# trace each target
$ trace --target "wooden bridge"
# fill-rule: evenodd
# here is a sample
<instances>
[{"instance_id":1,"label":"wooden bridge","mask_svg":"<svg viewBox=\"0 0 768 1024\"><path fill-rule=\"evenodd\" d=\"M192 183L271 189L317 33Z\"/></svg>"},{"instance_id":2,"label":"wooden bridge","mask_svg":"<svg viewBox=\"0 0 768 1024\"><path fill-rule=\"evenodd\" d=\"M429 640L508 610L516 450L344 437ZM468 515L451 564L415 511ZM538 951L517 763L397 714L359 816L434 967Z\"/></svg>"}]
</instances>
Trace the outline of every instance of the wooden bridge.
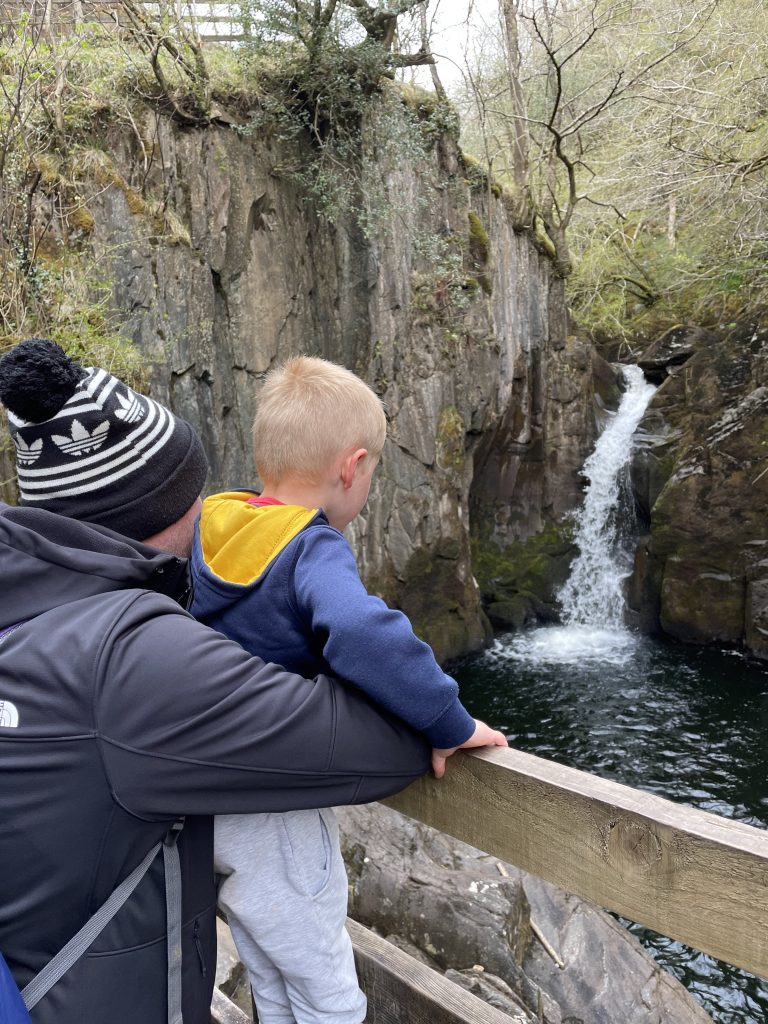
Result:
<instances>
[{"instance_id":1,"label":"wooden bridge","mask_svg":"<svg viewBox=\"0 0 768 1024\"><path fill-rule=\"evenodd\" d=\"M444 780L425 777L386 803L406 814L614 912L764 978L768 978L768 832L682 805L515 750L491 750L451 757ZM373 1024L511 1024L509 1018L356 923L350 922L362 986L369 996L369 1021ZM212 1012L217 1024L242 1024L249 1019L217 992Z\"/></svg>"},{"instance_id":2,"label":"wooden bridge","mask_svg":"<svg viewBox=\"0 0 768 1024\"><path fill-rule=\"evenodd\" d=\"M7 29L16 31L22 23L34 29L43 30L52 37L68 36L79 33L86 25L99 25L107 31L126 29L132 24L122 0L0 0L0 40ZM147 14L167 24L172 35L174 25L181 25L192 32L203 42L235 42L245 38L240 5L236 2L229 3L216 0L157 0L146 2L137 3Z\"/></svg>"}]
</instances>

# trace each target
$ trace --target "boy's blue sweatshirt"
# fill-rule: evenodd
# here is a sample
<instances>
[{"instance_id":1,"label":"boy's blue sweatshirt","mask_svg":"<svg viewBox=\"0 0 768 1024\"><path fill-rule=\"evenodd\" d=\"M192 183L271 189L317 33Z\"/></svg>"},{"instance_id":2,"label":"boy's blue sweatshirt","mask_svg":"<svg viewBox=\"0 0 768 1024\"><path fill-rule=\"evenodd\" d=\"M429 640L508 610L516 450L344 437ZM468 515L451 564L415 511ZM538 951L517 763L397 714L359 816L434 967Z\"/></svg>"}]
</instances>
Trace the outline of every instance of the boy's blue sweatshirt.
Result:
<instances>
[{"instance_id":1,"label":"boy's blue sweatshirt","mask_svg":"<svg viewBox=\"0 0 768 1024\"><path fill-rule=\"evenodd\" d=\"M248 504L253 492L237 491L215 495L205 500L192 552L193 601L190 609L195 617L240 643L247 651L308 677L328 671L354 685L426 736L434 748L456 747L471 737L476 724L459 700L457 683L440 669L429 646L416 638L406 616L364 590L352 550L343 535L331 526L322 511L301 506Z\"/></svg>"}]
</instances>

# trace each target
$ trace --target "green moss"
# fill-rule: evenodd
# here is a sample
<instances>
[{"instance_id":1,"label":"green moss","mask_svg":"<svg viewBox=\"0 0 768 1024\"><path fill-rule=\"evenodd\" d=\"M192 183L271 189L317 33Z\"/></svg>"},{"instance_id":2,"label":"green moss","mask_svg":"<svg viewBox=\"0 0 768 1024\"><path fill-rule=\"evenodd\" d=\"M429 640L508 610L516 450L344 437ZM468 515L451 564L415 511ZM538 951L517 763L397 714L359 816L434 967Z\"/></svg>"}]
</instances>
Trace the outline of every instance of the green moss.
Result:
<instances>
[{"instance_id":1,"label":"green moss","mask_svg":"<svg viewBox=\"0 0 768 1024\"><path fill-rule=\"evenodd\" d=\"M476 212L470 211L468 215L470 239L470 250L474 258L479 262L483 264L487 264L489 256L489 252L490 242L488 233L483 225L481 220Z\"/></svg>"},{"instance_id":2,"label":"green moss","mask_svg":"<svg viewBox=\"0 0 768 1024\"><path fill-rule=\"evenodd\" d=\"M439 416L436 440L437 460L439 467L461 473L465 463L465 428L463 420L457 409L450 405L442 408Z\"/></svg>"},{"instance_id":3,"label":"green moss","mask_svg":"<svg viewBox=\"0 0 768 1024\"><path fill-rule=\"evenodd\" d=\"M489 271L490 249L490 241L488 233L476 211L470 211L468 215L469 227L469 252L478 283L486 295L492 294L492 279Z\"/></svg>"},{"instance_id":4,"label":"green moss","mask_svg":"<svg viewBox=\"0 0 768 1024\"><path fill-rule=\"evenodd\" d=\"M93 216L85 206L81 205L70 211L67 215L67 224L71 230L78 231L85 235L89 235L92 231L95 225L95 221Z\"/></svg>"},{"instance_id":5,"label":"green moss","mask_svg":"<svg viewBox=\"0 0 768 1024\"><path fill-rule=\"evenodd\" d=\"M396 83L394 85L406 106L416 117L425 136L434 138L440 135L448 135L458 142L460 131L460 120L457 110L451 102L434 92L409 83ZM382 87L385 92L389 83L385 82Z\"/></svg>"},{"instance_id":6,"label":"green moss","mask_svg":"<svg viewBox=\"0 0 768 1024\"><path fill-rule=\"evenodd\" d=\"M149 368L143 355L130 340L108 332L108 325L104 323L89 324L80 322L78 334L72 336L72 325L51 331L51 337L84 365L93 365L107 370L117 376L135 390L142 391L147 389L149 382Z\"/></svg>"},{"instance_id":7,"label":"green moss","mask_svg":"<svg viewBox=\"0 0 768 1024\"><path fill-rule=\"evenodd\" d=\"M710 643L714 642L741 643L744 631L745 587L743 576L729 577L724 574L701 573L699 562L686 562L679 559L665 563L661 594L660 622L664 632L682 641L696 643Z\"/></svg>"},{"instance_id":8,"label":"green moss","mask_svg":"<svg viewBox=\"0 0 768 1024\"><path fill-rule=\"evenodd\" d=\"M125 196L128 207L131 213L135 215L144 214L148 212L147 203L137 191L129 186L122 180L120 184Z\"/></svg>"},{"instance_id":9,"label":"green moss","mask_svg":"<svg viewBox=\"0 0 768 1024\"><path fill-rule=\"evenodd\" d=\"M396 89L406 106L414 112L422 116L432 116L440 106L442 102L435 92L426 89L412 83L401 82L394 83L391 87Z\"/></svg>"},{"instance_id":10,"label":"green moss","mask_svg":"<svg viewBox=\"0 0 768 1024\"><path fill-rule=\"evenodd\" d=\"M55 156L49 153L40 153L35 156L34 161L35 165L40 173L42 183L49 185L57 183L60 179L60 160Z\"/></svg>"},{"instance_id":11,"label":"green moss","mask_svg":"<svg viewBox=\"0 0 768 1024\"><path fill-rule=\"evenodd\" d=\"M487 170L479 160L470 154L462 153L461 158L465 174L465 178L471 191L487 191L489 186L489 175Z\"/></svg>"},{"instance_id":12,"label":"green moss","mask_svg":"<svg viewBox=\"0 0 768 1024\"><path fill-rule=\"evenodd\" d=\"M543 219L538 213L534 218L534 238L537 243L547 254L553 260L557 259L557 250L554 242L547 232Z\"/></svg>"},{"instance_id":13,"label":"green moss","mask_svg":"<svg viewBox=\"0 0 768 1024\"><path fill-rule=\"evenodd\" d=\"M567 578L575 552L571 525L550 523L539 533L525 540L517 541L503 548L486 539L473 538L472 547L473 570L478 581L487 613L496 624L519 628L524 623L537 619L554 618L557 612L556 594Z\"/></svg>"}]
</instances>

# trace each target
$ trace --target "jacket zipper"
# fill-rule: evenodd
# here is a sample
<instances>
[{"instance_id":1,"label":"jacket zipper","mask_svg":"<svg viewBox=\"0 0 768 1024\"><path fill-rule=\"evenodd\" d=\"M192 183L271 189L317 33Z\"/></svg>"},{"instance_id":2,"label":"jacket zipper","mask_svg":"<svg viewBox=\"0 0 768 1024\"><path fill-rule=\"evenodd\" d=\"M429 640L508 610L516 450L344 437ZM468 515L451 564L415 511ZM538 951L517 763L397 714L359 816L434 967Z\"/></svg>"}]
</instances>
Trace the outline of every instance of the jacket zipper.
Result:
<instances>
[{"instance_id":1,"label":"jacket zipper","mask_svg":"<svg viewBox=\"0 0 768 1024\"><path fill-rule=\"evenodd\" d=\"M203 977L207 977L207 971L202 948L199 936L199 920L195 918L193 930L193 937L200 964L201 972Z\"/></svg>"}]
</instances>

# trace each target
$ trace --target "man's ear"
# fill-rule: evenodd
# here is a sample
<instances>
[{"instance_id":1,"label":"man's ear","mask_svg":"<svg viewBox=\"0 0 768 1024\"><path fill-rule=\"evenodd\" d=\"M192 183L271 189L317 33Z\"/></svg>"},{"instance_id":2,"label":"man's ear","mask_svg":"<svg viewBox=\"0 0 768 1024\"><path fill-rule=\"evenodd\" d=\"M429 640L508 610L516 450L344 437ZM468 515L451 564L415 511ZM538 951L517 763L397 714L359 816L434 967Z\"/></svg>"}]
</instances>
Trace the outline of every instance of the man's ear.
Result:
<instances>
[{"instance_id":1,"label":"man's ear","mask_svg":"<svg viewBox=\"0 0 768 1024\"><path fill-rule=\"evenodd\" d=\"M341 469L341 478L344 488L347 489L351 487L353 483L360 463L368 454L368 449L361 448L350 452L343 458Z\"/></svg>"}]
</instances>

